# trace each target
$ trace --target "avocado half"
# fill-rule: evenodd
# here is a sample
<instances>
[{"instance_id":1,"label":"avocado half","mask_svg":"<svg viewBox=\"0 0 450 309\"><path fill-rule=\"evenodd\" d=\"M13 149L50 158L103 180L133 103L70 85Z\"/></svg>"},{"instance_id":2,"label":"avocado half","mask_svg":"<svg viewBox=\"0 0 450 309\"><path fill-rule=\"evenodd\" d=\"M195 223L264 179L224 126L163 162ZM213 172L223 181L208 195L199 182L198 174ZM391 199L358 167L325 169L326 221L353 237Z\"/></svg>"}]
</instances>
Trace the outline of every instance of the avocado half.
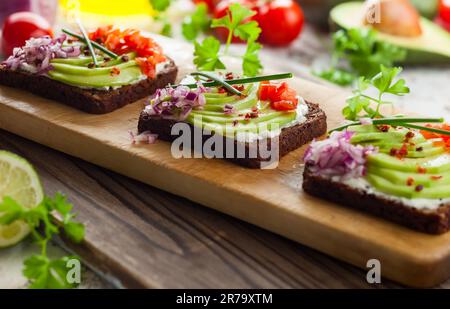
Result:
<instances>
[{"instance_id":1,"label":"avocado half","mask_svg":"<svg viewBox=\"0 0 450 309\"><path fill-rule=\"evenodd\" d=\"M422 29L422 35L415 38L395 36L383 33L377 31L377 39L404 48L408 51L407 58L402 62L407 63L421 64L436 63L450 63L450 34L439 26L422 16L420 21ZM367 26L363 24L364 6L364 2L347 2L336 6L331 10L330 15L331 22L335 24L340 28L346 29L355 28L362 28Z\"/></svg>"}]
</instances>

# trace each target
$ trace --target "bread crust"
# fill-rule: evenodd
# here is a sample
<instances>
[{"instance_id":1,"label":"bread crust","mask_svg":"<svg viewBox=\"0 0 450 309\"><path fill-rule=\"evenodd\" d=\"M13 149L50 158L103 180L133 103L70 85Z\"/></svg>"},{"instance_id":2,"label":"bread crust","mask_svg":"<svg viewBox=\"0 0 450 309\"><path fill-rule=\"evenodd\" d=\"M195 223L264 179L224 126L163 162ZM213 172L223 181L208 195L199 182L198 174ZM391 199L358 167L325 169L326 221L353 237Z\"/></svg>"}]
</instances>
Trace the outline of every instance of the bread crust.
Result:
<instances>
[{"instance_id":1,"label":"bread crust","mask_svg":"<svg viewBox=\"0 0 450 309\"><path fill-rule=\"evenodd\" d=\"M310 194L336 203L368 212L375 215L419 231L432 234L441 234L450 230L450 204L445 204L434 210L426 209L418 209L407 205L399 201L390 200L374 194L356 189L344 184L330 180L330 179L316 175L311 172L311 164L307 163L304 170L303 177L303 189Z\"/></svg>"},{"instance_id":2,"label":"bread crust","mask_svg":"<svg viewBox=\"0 0 450 309\"><path fill-rule=\"evenodd\" d=\"M126 85L116 89L106 91L102 90L86 89L66 84L52 79L45 76L19 71L12 71L0 66L0 84L25 90L34 94L63 103L88 113L97 114L103 114L108 113L152 94L159 88L163 88L170 83L174 84L178 70L173 60L169 60L154 79L145 79L130 85Z\"/></svg>"}]
</instances>

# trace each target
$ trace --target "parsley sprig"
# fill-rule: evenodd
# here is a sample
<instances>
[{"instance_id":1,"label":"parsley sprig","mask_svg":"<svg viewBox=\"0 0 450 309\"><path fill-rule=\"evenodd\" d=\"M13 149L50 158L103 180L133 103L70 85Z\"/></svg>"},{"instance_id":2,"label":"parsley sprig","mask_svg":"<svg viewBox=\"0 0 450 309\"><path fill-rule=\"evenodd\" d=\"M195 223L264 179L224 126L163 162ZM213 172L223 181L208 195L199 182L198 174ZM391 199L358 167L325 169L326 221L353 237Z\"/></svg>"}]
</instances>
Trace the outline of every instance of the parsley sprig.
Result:
<instances>
[{"instance_id":1,"label":"parsley sprig","mask_svg":"<svg viewBox=\"0 0 450 309\"><path fill-rule=\"evenodd\" d=\"M226 41L225 54L227 53L232 40L233 36L239 37L241 39L245 41L255 41L259 36L261 29L256 21L248 20L248 19L256 14L256 12L247 8L243 6L238 3L234 3L229 6L228 13L224 16L218 19L213 19L211 25L212 29L213 28L223 27L228 29L228 36Z\"/></svg>"},{"instance_id":2,"label":"parsley sprig","mask_svg":"<svg viewBox=\"0 0 450 309\"><path fill-rule=\"evenodd\" d=\"M210 25L211 21L208 15L208 8L205 3L201 3L196 6L195 11L190 15L185 17L182 23L182 33L185 39L189 41L192 41L196 39L200 33L203 33L208 30Z\"/></svg>"},{"instance_id":3,"label":"parsley sprig","mask_svg":"<svg viewBox=\"0 0 450 309\"><path fill-rule=\"evenodd\" d=\"M57 192L53 198L46 196L40 204L34 208L27 208L21 205L9 197L4 197L0 204L0 224L10 224L17 220L23 220L29 225L32 235L36 242L40 247L40 254L33 255L24 261L24 265L23 274L30 282L29 288L36 288L40 289L45 288L72 288L76 286L76 283L70 283L65 279L69 270L66 263L71 259L78 259L77 257L67 256L57 259L49 259L47 250L48 242L62 230L67 237L72 241L78 243L83 240L85 232L84 225L78 222L74 221L75 215L72 213L73 205L68 202L66 197ZM59 224L56 223L55 216L60 218Z\"/></svg>"},{"instance_id":4,"label":"parsley sprig","mask_svg":"<svg viewBox=\"0 0 450 309\"><path fill-rule=\"evenodd\" d=\"M219 41L213 36L206 37L201 43L195 41L194 63L199 70L204 70L213 71L217 69L225 69L225 66L221 58L227 55L233 36L238 37L247 43L246 51L242 58L242 70L245 76L254 76L260 72L262 68L258 55L261 45L256 42L261 32L257 22L250 19L256 12L238 3L232 3L227 14L221 18L212 20L211 25L212 28L225 27L228 31L228 35L223 54L221 51L221 46Z\"/></svg>"},{"instance_id":5,"label":"parsley sprig","mask_svg":"<svg viewBox=\"0 0 450 309\"><path fill-rule=\"evenodd\" d=\"M389 43L380 41L376 39L376 31L370 28L353 28L346 31L340 30L333 34L333 49L330 69L315 74L334 83L341 85L349 85L359 76L370 78L378 73L380 65L387 67L392 67L396 62L404 60L406 56L406 50L395 46Z\"/></svg>"},{"instance_id":6,"label":"parsley sprig","mask_svg":"<svg viewBox=\"0 0 450 309\"><path fill-rule=\"evenodd\" d=\"M155 20L159 21L162 23L162 27L160 33L161 34L165 36L171 36L172 34L172 26L170 22L166 13L167 9L169 8L171 4L171 0L150 0L152 7L155 12L155 17L154 15Z\"/></svg>"},{"instance_id":7,"label":"parsley sprig","mask_svg":"<svg viewBox=\"0 0 450 309\"><path fill-rule=\"evenodd\" d=\"M417 125L417 123L444 123L444 118L429 118L407 117L400 115L389 117L382 116L380 109L384 105L393 103L382 99L385 94L401 96L410 92L410 90L406 85L404 79L397 79L397 77L402 70L400 67L388 68L382 65L380 65L380 72L370 79L359 77L357 84L357 88L353 91L353 95L346 100L347 104L342 111L343 116L348 120L352 121L329 131L329 133L336 131L342 131L352 126L359 125L368 122L374 125L387 125L402 126L406 128L410 128L437 133L443 135L449 136L450 132L428 126ZM378 95L374 97L367 94L366 92L369 88L373 88L378 91Z\"/></svg>"},{"instance_id":8,"label":"parsley sprig","mask_svg":"<svg viewBox=\"0 0 450 309\"><path fill-rule=\"evenodd\" d=\"M388 68L383 65L380 66L381 71L371 79L366 79L365 77L361 77L358 79L356 88L353 92L353 95L347 99L347 105L342 111L342 112L346 120L356 120L360 118L381 118L385 117L380 113L381 106L393 103L383 99L384 94L389 94L401 96L410 92L410 89L405 84L405 79L400 79L396 80L396 78L402 70L400 67ZM375 97L369 95L365 92L371 87L375 89L379 92Z\"/></svg>"}]
</instances>

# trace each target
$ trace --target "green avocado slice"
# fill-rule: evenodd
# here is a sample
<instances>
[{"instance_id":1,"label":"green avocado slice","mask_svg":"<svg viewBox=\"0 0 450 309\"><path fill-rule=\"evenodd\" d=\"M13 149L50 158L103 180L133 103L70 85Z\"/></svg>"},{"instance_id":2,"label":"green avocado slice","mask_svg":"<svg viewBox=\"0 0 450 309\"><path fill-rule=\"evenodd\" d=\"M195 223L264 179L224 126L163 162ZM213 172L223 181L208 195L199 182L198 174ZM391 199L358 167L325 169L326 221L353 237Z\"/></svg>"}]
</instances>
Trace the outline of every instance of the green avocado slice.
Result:
<instances>
[{"instance_id":1,"label":"green avocado slice","mask_svg":"<svg viewBox=\"0 0 450 309\"><path fill-rule=\"evenodd\" d=\"M404 62L407 63L420 63L424 64L431 63L450 63L450 33L428 19L421 17L420 21L423 32L421 36L412 38L406 37L395 36L379 32L377 32L377 36L378 40L390 43L397 46L404 48L408 51L407 57ZM331 21L341 28L346 29L368 27L363 24L364 8L363 2L347 2L338 5L331 10L330 15Z\"/></svg>"},{"instance_id":2,"label":"green avocado slice","mask_svg":"<svg viewBox=\"0 0 450 309\"><path fill-rule=\"evenodd\" d=\"M51 78L58 81L71 85L89 87L87 88L98 87L109 87L121 86L131 84L137 81L141 75L140 67L136 66L132 66L123 69L119 75L112 76L111 74L95 75L82 75L62 73L53 70L48 73Z\"/></svg>"},{"instance_id":3,"label":"green avocado slice","mask_svg":"<svg viewBox=\"0 0 450 309\"><path fill-rule=\"evenodd\" d=\"M426 169L427 173L437 174L446 172L450 170L450 154L447 153L425 158L407 158L399 159L393 156L387 154L381 153L370 155L367 158L368 163L368 167L374 166L402 171L407 172L417 173L420 168Z\"/></svg>"},{"instance_id":4,"label":"green avocado slice","mask_svg":"<svg viewBox=\"0 0 450 309\"><path fill-rule=\"evenodd\" d=\"M450 185L450 171L445 172L441 174L423 174L407 172L403 172L391 169L383 168L376 166L370 166L366 172L370 175L372 174L377 176L382 177L397 185L408 185L409 180L412 179L414 182L409 185L422 185L426 187L439 186L446 185Z\"/></svg>"},{"instance_id":5,"label":"green avocado slice","mask_svg":"<svg viewBox=\"0 0 450 309\"><path fill-rule=\"evenodd\" d=\"M396 185L390 181L374 174L370 174L366 176L366 177L370 184L371 184L380 191L384 193L407 198L412 199L416 198L435 199L450 198L450 185L446 185L429 187L424 187L421 191L416 190L416 186Z\"/></svg>"}]
</instances>

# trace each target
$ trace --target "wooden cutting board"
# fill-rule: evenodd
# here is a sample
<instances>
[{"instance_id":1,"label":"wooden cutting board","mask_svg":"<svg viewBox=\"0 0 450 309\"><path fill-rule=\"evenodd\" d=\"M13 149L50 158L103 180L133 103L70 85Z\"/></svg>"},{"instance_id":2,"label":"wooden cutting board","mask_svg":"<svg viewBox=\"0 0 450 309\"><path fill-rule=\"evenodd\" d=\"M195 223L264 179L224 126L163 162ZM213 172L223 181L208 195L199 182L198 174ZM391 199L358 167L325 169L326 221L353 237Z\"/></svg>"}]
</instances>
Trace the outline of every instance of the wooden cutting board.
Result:
<instances>
[{"instance_id":1,"label":"wooden cutting board","mask_svg":"<svg viewBox=\"0 0 450 309\"><path fill-rule=\"evenodd\" d=\"M89 115L55 102L41 98L19 90L0 86L0 128L117 172L259 226L363 268L369 259L378 259L381 263L381 271L383 276L411 286L426 287L438 284L450 276L450 233L438 236L423 234L366 214L327 202L307 195L301 189L303 148L289 154L282 159L277 169L269 170L250 170L221 160L195 159L175 159L171 156L169 143L160 141L152 145L134 145L130 143L128 130L136 131L138 116L144 102L137 102L107 115ZM79 248L81 252L101 264L101 268L118 275L126 271L128 283L146 286L152 270L135 263L143 253L135 249L136 242L120 242L99 237L100 226L111 224L107 218L98 217L87 221L87 234L85 244ZM334 127L342 121L340 112L345 101L346 93L300 79L292 79L291 83L306 100L319 103L327 114L329 127ZM180 67L180 76L192 70L191 46L167 39L158 38L164 49ZM131 220L128 228L119 232L124 233L140 227ZM125 211L122 220L128 220Z\"/></svg>"}]
</instances>

